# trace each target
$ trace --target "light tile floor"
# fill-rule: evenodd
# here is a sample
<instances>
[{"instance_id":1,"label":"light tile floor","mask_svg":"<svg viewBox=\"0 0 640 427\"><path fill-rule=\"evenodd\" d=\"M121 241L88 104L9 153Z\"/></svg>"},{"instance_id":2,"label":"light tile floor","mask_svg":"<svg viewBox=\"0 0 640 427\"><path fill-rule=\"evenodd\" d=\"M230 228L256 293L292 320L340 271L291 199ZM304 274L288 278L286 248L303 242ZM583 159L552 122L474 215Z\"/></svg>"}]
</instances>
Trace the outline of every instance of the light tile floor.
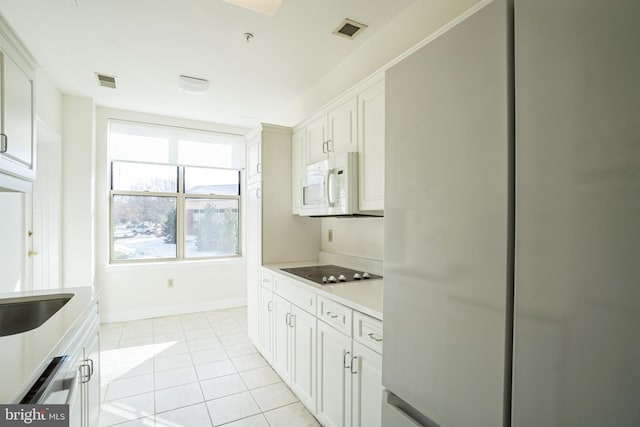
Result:
<instances>
[{"instance_id":1,"label":"light tile floor","mask_svg":"<svg viewBox=\"0 0 640 427\"><path fill-rule=\"evenodd\" d=\"M320 425L298 400L252 345L247 334L246 307L118 323L102 324L101 329L101 362L102 406L100 426L144 427L303 427Z\"/></svg>"}]
</instances>

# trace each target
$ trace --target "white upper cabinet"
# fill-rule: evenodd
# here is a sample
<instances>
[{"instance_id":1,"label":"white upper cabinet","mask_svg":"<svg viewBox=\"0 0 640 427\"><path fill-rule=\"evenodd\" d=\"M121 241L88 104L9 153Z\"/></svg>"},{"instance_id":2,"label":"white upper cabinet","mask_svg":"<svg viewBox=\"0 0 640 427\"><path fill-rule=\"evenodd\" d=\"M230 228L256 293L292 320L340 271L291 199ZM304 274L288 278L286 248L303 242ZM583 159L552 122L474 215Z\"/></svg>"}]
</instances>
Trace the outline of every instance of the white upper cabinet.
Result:
<instances>
[{"instance_id":1,"label":"white upper cabinet","mask_svg":"<svg viewBox=\"0 0 640 427\"><path fill-rule=\"evenodd\" d=\"M330 111L328 114L329 132L329 138L327 146L328 151L332 153L353 152L357 152L357 98L353 97Z\"/></svg>"},{"instance_id":2,"label":"white upper cabinet","mask_svg":"<svg viewBox=\"0 0 640 427\"><path fill-rule=\"evenodd\" d=\"M304 147L303 153L298 152L293 158L293 170L298 170L299 175L294 175L292 205L294 214L299 214L300 196L300 180L304 175L307 166L325 159L332 153L358 152L358 202L360 211L369 212L373 215L381 215L384 209L385 153L385 81L383 75L377 75L359 84L343 96L335 100L328 106L298 126L294 138L294 147L298 144Z\"/></svg>"},{"instance_id":3,"label":"white upper cabinet","mask_svg":"<svg viewBox=\"0 0 640 427\"><path fill-rule=\"evenodd\" d=\"M33 63L24 50L19 51L13 46L21 46L18 42L1 20L0 23L0 167L0 171L27 180L35 180L35 101L34 97L35 83L35 76Z\"/></svg>"},{"instance_id":4,"label":"white upper cabinet","mask_svg":"<svg viewBox=\"0 0 640 427\"><path fill-rule=\"evenodd\" d=\"M322 160L327 157L328 133L328 124L326 116L322 116L309 124L306 128L306 165L314 163Z\"/></svg>"},{"instance_id":5,"label":"white upper cabinet","mask_svg":"<svg viewBox=\"0 0 640 427\"><path fill-rule=\"evenodd\" d=\"M261 139L259 134L255 134L247 140L247 181L250 183L260 181L261 173Z\"/></svg>"},{"instance_id":6,"label":"white upper cabinet","mask_svg":"<svg viewBox=\"0 0 640 427\"><path fill-rule=\"evenodd\" d=\"M292 213L296 215L299 214L301 197L301 180L304 175L306 160L306 134L304 129L296 132L292 135Z\"/></svg>"},{"instance_id":7,"label":"white upper cabinet","mask_svg":"<svg viewBox=\"0 0 640 427\"><path fill-rule=\"evenodd\" d=\"M383 79L361 93L358 97L359 104L358 113L358 141L359 163L359 209L365 211L384 209L385 151L385 87Z\"/></svg>"},{"instance_id":8,"label":"white upper cabinet","mask_svg":"<svg viewBox=\"0 0 640 427\"><path fill-rule=\"evenodd\" d=\"M330 153L353 152L357 152L357 98L353 97L342 103L330 110L325 114L308 124L306 128L307 165L324 160Z\"/></svg>"}]
</instances>

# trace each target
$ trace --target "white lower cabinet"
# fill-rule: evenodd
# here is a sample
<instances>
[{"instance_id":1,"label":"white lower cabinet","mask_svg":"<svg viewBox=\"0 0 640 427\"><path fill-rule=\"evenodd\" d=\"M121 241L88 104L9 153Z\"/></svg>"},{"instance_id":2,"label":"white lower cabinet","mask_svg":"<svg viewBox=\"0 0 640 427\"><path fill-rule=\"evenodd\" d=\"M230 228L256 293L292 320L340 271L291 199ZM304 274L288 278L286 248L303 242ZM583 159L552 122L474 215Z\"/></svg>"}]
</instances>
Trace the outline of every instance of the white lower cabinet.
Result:
<instances>
[{"instance_id":1,"label":"white lower cabinet","mask_svg":"<svg viewBox=\"0 0 640 427\"><path fill-rule=\"evenodd\" d=\"M316 318L278 295L273 295L274 326L273 367L276 371L291 388L303 404L315 413L316 403Z\"/></svg>"},{"instance_id":2,"label":"white lower cabinet","mask_svg":"<svg viewBox=\"0 0 640 427\"><path fill-rule=\"evenodd\" d=\"M268 278L261 288L259 322L259 350L268 362L304 405L327 427L381 427L382 389L382 322L342 304L315 293L309 288L263 270L262 276Z\"/></svg>"},{"instance_id":3,"label":"white lower cabinet","mask_svg":"<svg viewBox=\"0 0 640 427\"><path fill-rule=\"evenodd\" d=\"M382 355L354 341L352 354L351 369L353 373L352 382L352 425L355 427L360 427L381 426L381 416L383 392L382 383Z\"/></svg>"},{"instance_id":4,"label":"white lower cabinet","mask_svg":"<svg viewBox=\"0 0 640 427\"><path fill-rule=\"evenodd\" d=\"M351 338L334 329L323 322L319 320L318 325L318 418L326 427L345 427L351 425L351 396L352 374L350 368L352 343Z\"/></svg>"},{"instance_id":5,"label":"white lower cabinet","mask_svg":"<svg viewBox=\"0 0 640 427\"><path fill-rule=\"evenodd\" d=\"M274 333L274 318L273 314L274 310L273 292L269 289L265 287L261 287L259 322L260 324L259 341L262 354L267 362L272 363L273 359Z\"/></svg>"},{"instance_id":6,"label":"white lower cabinet","mask_svg":"<svg viewBox=\"0 0 640 427\"><path fill-rule=\"evenodd\" d=\"M381 372L382 358L380 354L345 335L322 321L318 321L318 419L327 427L373 427L381 425L382 386L382 377Z\"/></svg>"},{"instance_id":7,"label":"white lower cabinet","mask_svg":"<svg viewBox=\"0 0 640 427\"><path fill-rule=\"evenodd\" d=\"M83 385L82 389L83 397L83 426L92 427L99 425L100 399L100 380L99 373L100 361L99 332L96 328L88 340L88 344L84 349L84 358L86 365L87 374L82 379Z\"/></svg>"}]
</instances>

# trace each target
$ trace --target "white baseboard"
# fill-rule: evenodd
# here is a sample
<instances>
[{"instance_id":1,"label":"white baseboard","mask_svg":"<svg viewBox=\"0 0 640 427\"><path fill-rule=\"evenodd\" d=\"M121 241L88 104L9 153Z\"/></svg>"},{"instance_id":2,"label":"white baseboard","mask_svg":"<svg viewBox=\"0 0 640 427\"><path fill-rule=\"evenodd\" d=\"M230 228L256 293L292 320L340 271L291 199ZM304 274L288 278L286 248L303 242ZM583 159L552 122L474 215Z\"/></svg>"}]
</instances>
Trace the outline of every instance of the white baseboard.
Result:
<instances>
[{"instance_id":1,"label":"white baseboard","mask_svg":"<svg viewBox=\"0 0 640 427\"><path fill-rule=\"evenodd\" d=\"M175 315L201 312L215 310L219 310L246 306L247 302L245 298L238 298L234 299L229 299L188 304L168 306L143 308L132 310L115 312L109 313L101 312L100 317L101 323L110 323L144 319Z\"/></svg>"}]
</instances>

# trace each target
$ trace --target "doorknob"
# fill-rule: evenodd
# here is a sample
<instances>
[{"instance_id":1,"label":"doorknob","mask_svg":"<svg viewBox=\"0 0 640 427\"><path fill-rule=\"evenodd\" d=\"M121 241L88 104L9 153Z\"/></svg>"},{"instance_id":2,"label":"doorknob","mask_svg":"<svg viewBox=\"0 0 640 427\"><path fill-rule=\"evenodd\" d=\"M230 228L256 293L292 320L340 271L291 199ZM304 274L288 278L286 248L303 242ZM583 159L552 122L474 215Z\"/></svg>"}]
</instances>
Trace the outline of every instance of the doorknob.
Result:
<instances>
[{"instance_id":1,"label":"doorknob","mask_svg":"<svg viewBox=\"0 0 640 427\"><path fill-rule=\"evenodd\" d=\"M34 257L32 256L38 255L38 252L31 250L29 250L28 253L29 258L30 257Z\"/></svg>"}]
</instances>

